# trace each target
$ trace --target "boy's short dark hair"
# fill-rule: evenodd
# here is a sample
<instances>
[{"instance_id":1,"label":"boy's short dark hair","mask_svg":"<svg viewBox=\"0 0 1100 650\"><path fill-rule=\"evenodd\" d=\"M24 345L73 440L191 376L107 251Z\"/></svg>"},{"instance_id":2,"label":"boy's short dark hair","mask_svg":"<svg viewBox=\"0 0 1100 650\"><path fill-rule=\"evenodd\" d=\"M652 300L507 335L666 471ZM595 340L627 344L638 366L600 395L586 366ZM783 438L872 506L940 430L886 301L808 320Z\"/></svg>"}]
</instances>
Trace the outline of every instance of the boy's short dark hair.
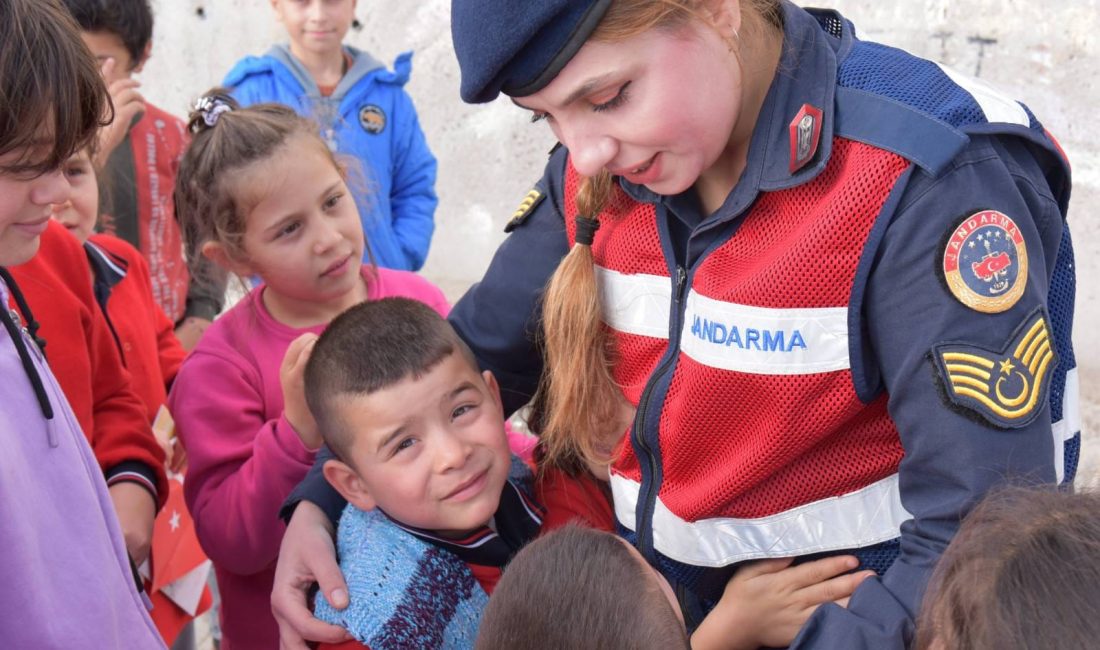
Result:
<instances>
[{"instance_id":1,"label":"boy's short dark hair","mask_svg":"<svg viewBox=\"0 0 1100 650\"><path fill-rule=\"evenodd\" d=\"M337 456L347 463L354 436L335 413L334 402L355 395L366 395L393 385L407 378L419 378L456 351L462 354L474 369L478 367L472 353L446 320L426 304L406 298L385 298L359 304L347 310L332 321L315 345L305 371L306 400L326 442Z\"/></svg>"},{"instance_id":2,"label":"boy's short dark hair","mask_svg":"<svg viewBox=\"0 0 1100 650\"><path fill-rule=\"evenodd\" d=\"M81 41L77 25L57 0L3 0L0 4L0 108L0 156L19 151L19 157L0 168L0 173L36 176L58 169L73 153L87 147L94 141L98 128L111 122L112 114L108 95L94 58Z\"/></svg>"},{"instance_id":3,"label":"boy's short dark hair","mask_svg":"<svg viewBox=\"0 0 1100 650\"><path fill-rule=\"evenodd\" d=\"M1053 486L1008 486L992 491L966 517L933 571L917 622L916 649L925 650L936 647L978 650L1009 650L1029 648L1058 648L1062 650L1096 649L1100 633L1100 621L1095 606L1100 596L1100 491L1068 492Z\"/></svg>"},{"instance_id":4,"label":"boy's short dark hair","mask_svg":"<svg viewBox=\"0 0 1100 650\"><path fill-rule=\"evenodd\" d=\"M117 35L122 41L135 65L140 62L152 38L153 26L153 15L148 0L62 0L84 32L107 32Z\"/></svg>"},{"instance_id":5,"label":"boy's short dark hair","mask_svg":"<svg viewBox=\"0 0 1100 650\"><path fill-rule=\"evenodd\" d=\"M689 646L684 626L654 580L648 576L640 561L614 534L579 526L567 526L541 537L525 547L513 558L496 587L482 616L475 650L502 650L516 648L630 648L634 650L686 650Z\"/></svg>"}]
</instances>

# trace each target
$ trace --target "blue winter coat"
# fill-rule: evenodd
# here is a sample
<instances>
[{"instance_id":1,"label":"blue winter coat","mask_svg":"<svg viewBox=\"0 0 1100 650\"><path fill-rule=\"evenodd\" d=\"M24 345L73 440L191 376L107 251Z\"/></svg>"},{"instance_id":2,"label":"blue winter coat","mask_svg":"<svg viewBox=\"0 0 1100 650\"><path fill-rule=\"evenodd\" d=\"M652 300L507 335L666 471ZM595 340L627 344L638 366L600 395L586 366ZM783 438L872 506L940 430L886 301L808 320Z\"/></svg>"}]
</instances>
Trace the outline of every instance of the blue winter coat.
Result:
<instances>
[{"instance_id":1,"label":"blue winter coat","mask_svg":"<svg viewBox=\"0 0 1100 650\"><path fill-rule=\"evenodd\" d=\"M345 50L353 62L331 96L322 98L316 82L286 46L277 45L262 57L249 56L237 63L222 82L243 106L269 101L282 103L319 122L322 135L334 152L349 162L349 184L357 201L371 255L379 266L404 270L419 270L426 259L434 227L434 212L438 201L434 188L437 164L420 127L415 107L403 88L411 72L411 52L399 55L391 72L369 54L345 45Z\"/></svg>"}]
</instances>

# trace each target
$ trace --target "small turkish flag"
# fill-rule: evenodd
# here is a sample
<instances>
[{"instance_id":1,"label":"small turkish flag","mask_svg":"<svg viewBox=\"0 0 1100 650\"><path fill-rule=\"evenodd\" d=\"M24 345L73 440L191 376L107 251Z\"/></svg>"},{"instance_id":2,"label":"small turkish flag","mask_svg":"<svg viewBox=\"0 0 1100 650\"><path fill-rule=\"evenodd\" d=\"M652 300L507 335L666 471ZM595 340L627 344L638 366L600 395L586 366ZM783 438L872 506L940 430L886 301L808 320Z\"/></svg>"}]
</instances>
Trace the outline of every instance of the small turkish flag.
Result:
<instances>
[{"instance_id":1,"label":"small turkish flag","mask_svg":"<svg viewBox=\"0 0 1100 650\"><path fill-rule=\"evenodd\" d=\"M169 495L166 503L155 520L151 552L152 570L151 584L149 589L154 606L151 616L169 647L184 625L196 616L211 608L212 598L207 582L212 565L203 552L195 535L193 521L185 505L183 494L183 476L174 474L169 477Z\"/></svg>"}]
</instances>

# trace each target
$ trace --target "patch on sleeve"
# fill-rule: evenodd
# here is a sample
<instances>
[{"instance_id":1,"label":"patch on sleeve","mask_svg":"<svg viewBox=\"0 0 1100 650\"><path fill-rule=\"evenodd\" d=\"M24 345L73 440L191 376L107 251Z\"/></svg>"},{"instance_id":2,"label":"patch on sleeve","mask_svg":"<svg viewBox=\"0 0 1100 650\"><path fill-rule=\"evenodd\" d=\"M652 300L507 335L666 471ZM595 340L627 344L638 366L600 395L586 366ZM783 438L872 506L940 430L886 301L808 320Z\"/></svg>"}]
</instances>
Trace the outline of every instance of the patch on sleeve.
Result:
<instances>
[{"instance_id":1,"label":"patch on sleeve","mask_svg":"<svg viewBox=\"0 0 1100 650\"><path fill-rule=\"evenodd\" d=\"M933 347L933 356L950 401L956 405L975 412L994 425L1003 428L1020 428L1032 422L1047 401L1051 373L1058 361L1051 339L1046 317L1042 308L1036 308L1016 330L1003 348L997 351L966 344L943 344Z\"/></svg>"},{"instance_id":2,"label":"patch on sleeve","mask_svg":"<svg viewBox=\"0 0 1100 650\"><path fill-rule=\"evenodd\" d=\"M1027 283L1028 257L1024 238L1014 221L1003 213L993 210L985 210L974 213L962 220L949 235L943 255L942 267L948 288L955 298L970 308L983 313L1001 313L1015 305L1023 294Z\"/></svg>"},{"instance_id":3,"label":"patch on sleeve","mask_svg":"<svg viewBox=\"0 0 1100 650\"><path fill-rule=\"evenodd\" d=\"M536 185L526 195L504 229L505 233L509 233L522 224L533 210L545 197L545 193Z\"/></svg>"}]
</instances>

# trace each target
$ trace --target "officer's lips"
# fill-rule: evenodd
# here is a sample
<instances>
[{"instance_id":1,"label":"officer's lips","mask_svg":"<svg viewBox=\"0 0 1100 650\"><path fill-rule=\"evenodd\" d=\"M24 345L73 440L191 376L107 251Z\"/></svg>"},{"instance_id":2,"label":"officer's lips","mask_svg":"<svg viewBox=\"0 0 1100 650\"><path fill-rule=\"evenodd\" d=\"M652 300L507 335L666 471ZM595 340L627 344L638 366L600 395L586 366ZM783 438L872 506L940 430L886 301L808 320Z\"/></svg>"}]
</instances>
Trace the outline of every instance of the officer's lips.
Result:
<instances>
[{"instance_id":1,"label":"officer's lips","mask_svg":"<svg viewBox=\"0 0 1100 650\"><path fill-rule=\"evenodd\" d=\"M658 153L647 160L639 164L612 169L608 170L614 175L622 176L630 182L639 185L644 185L654 181L660 174L660 158L661 154Z\"/></svg>"}]
</instances>

